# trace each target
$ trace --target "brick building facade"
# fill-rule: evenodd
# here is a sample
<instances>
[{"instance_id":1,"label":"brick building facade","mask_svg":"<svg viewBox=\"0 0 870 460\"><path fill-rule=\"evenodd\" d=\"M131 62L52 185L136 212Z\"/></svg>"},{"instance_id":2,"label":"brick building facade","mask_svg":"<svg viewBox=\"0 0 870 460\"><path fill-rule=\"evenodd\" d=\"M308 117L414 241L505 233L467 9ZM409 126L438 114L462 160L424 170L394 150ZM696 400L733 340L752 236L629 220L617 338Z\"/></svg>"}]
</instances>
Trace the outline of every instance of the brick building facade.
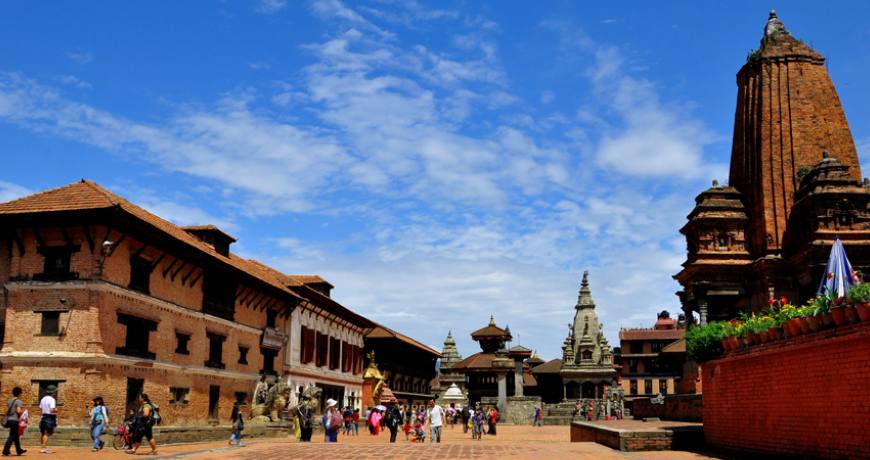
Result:
<instances>
[{"instance_id":1,"label":"brick building facade","mask_svg":"<svg viewBox=\"0 0 870 460\"><path fill-rule=\"evenodd\" d=\"M58 385L59 423L66 425L84 425L84 407L96 394L104 397L112 414L122 414L143 391L160 406L165 424L176 425L227 423L234 401L249 403L260 375L284 378L294 391L290 402L307 385L323 387L323 395L358 408L361 391L365 332L378 325L330 298L331 285L318 276L288 275L229 251L234 239L214 226L179 227L90 182L84 181L0 204L0 338L0 374L3 394L20 385L32 415L38 415L37 402L48 385Z\"/></svg>"},{"instance_id":2,"label":"brick building facade","mask_svg":"<svg viewBox=\"0 0 870 460\"><path fill-rule=\"evenodd\" d=\"M651 397L659 394L670 395L677 393L684 364L678 360L664 359L663 353L670 346L678 344L685 333L685 329L678 326L678 322L671 318L666 310L659 314L654 327L625 329L619 330L620 348L614 358L617 364L621 365L622 375L620 383L626 398L630 400L638 396ZM681 358L685 359L684 352Z\"/></svg>"}]
</instances>

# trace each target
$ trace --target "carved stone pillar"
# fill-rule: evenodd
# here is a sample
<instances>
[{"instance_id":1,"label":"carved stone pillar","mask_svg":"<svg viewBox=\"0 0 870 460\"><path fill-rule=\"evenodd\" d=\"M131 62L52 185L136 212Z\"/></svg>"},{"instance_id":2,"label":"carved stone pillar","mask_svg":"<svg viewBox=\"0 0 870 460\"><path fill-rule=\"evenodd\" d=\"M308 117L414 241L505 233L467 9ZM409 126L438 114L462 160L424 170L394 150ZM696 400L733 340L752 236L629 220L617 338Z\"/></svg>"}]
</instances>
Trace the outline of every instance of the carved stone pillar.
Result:
<instances>
[{"instance_id":1,"label":"carved stone pillar","mask_svg":"<svg viewBox=\"0 0 870 460\"><path fill-rule=\"evenodd\" d=\"M700 319L699 324L703 326L707 325L707 319L708 311L707 300L702 297L697 300L698 303Z\"/></svg>"}]
</instances>

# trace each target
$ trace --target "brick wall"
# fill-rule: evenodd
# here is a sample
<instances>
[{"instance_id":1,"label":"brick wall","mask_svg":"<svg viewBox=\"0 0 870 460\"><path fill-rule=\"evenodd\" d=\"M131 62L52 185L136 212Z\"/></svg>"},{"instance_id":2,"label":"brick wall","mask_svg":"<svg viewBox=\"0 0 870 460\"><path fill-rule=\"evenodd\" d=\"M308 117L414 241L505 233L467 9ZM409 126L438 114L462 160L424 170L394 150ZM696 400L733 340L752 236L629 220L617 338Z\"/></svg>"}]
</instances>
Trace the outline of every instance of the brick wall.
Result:
<instances>
[{"instance_id":1,"label":"brick wall","mask_svg":"<svg viewBox=\"0 0 870 460\"><path fill-rule=\"evenodd\" d=\"M870 384L870 321L846 327L823 331L758 347L706 363L703 367L703 408L704 430L707 442L716 448L767 454L775 453L828 458L870 458Z\"/></svg>"},{"instance_id":2,"label":"brick wall","mask_svg":"<svg viewBox=\"0 0 870 460\"><path fill-rule=\"evenodd\" d=\"M666 396L664 404L650 404L650 398L637 398L632 401L632 415L636 418L657 417L663 420L682 421L698 422L702 421L702 398L700 394L695 395L674 395Z\"/></svg>"}]
</instances>

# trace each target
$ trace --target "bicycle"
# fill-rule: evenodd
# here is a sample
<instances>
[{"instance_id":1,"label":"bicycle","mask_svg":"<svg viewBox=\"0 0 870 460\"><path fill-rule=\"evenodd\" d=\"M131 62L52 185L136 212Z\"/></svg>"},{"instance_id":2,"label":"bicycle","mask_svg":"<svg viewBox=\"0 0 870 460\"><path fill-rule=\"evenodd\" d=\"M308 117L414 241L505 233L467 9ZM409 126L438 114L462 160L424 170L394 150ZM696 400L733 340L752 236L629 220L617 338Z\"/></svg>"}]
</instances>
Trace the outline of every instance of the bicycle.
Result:
<instances>
[{"instance_id":1,"label":"bicycle","mask_svg":"<svg viewBox=\"0 0 870 460\"><path fill-rule=\"evenodd\" d=\"M128 449L132 448L132 431L130 425L125 423L126 424L121 425L116 428L115 433L112 440L112 445L115 450Z\"/></svg>"}]
</instances>

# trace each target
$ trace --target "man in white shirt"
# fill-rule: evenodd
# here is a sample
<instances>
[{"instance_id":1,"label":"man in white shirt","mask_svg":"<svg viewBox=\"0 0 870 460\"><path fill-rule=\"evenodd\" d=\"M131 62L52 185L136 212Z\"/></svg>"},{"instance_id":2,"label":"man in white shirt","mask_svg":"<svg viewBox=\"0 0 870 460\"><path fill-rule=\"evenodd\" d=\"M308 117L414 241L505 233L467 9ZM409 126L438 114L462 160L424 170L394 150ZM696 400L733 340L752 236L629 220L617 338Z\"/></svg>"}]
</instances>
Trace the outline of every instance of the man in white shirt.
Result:
<instances>
[{"instance_id":1,"label":"man in white shirt","mask_svg":"<svg viewBox=\"0 0 870 460\"><path fill-rule=\"evenodd\" d=\"M57 387L53 385L49 385L46 389L46 394L41 400L39 405L41 412L41 418L39 426L41 435L40 441L42 449L40 453L51 453L47 447L48 439L53 433L57 425L57 410L55 397L57 393Z\"/></svg>"},{"instance_id":2,"label":"man in white shirt","mask_svg":"<svg viewBox=\"0 0 870 460\"><path fill-rule=\"evenodd\" d=\"M444 411L440 406L436 405L434 400L430 400L428 414L430 434L430 443L440 443L441 436L442 420Z\"/></svg>"}]
</instances>

